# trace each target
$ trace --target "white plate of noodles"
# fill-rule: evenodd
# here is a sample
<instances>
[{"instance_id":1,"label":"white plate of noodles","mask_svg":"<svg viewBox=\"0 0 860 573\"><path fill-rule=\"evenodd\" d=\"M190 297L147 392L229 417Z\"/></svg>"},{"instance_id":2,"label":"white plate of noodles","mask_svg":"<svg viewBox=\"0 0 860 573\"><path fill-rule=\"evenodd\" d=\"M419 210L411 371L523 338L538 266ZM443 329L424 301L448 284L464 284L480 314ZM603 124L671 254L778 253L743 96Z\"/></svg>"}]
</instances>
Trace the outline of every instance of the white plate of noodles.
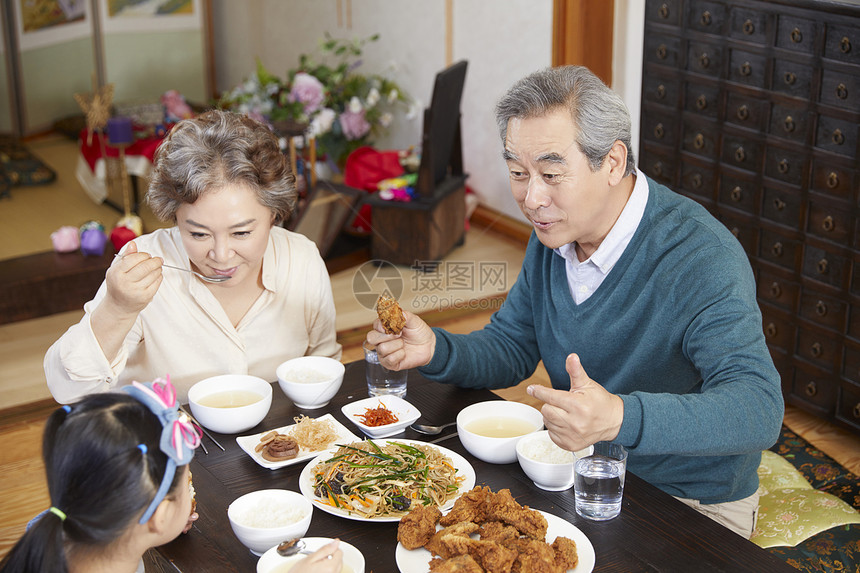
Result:
<instances>
[{"instance_id":1,"label":"white plate of noodles","mask_svg":"<svg viewBox=\"0 0 860 573\"><path fill-rule=\"evenodd\" d=\"M300 421L295 424L272 429L252 435L236 437L237 443L251 458L261 466L272 470L305 461L328 449L335 443L344 443L360 439L330 414L326 414L315 419L304 416L299 418ZM299 451L296 457L275 462L267 460L255 448L260 443L260 439L271 431L290 436L299 443Z\"/></svg>"},{"instance_id":2,"label":"white plate of noodles","mask_svg":"<svg viewBox=\"0 0 860 573\"><path fill-rule=\"evenodd\" d=\"M299 490L318 508L330 514L359 521L396 522L410 510L406 503L436 503L443 512L452 507L458 496L474 487L476 479L474 468L464 457L446 448L415 440L379 439L341 443L312 459L304 468L299 478ZM318 474L325 484L318 487Z\"/></svg>"}]
</instances>

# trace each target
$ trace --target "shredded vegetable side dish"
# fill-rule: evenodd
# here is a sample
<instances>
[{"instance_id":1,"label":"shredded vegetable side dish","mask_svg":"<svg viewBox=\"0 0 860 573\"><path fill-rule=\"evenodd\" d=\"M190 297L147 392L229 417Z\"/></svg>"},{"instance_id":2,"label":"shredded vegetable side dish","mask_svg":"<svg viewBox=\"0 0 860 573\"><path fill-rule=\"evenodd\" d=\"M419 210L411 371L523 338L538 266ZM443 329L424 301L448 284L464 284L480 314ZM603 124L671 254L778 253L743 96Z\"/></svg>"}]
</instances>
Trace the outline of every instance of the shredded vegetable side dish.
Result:
<instances>
[{"instance_id":1,"label":"shredded vegetable side dish","mask_svg":"<svg viewBox=\"0 0 860 573\"><path fill-rule=\"evenodd\" d=\"M388 409L386 405L381 402L377 408L366 408L365 414L355 414L356 417L360 418L360 421L367 426L374 427L391 424L399 421L399 419L395 413Z\"/></svg>"},{"instance_id":2,"label":"shredded vegetable side dish","mask_svg":"<svg viewBox=\"0 0 860 573\"><path fill-rule=\"evenodd\" d=\"M377 443L371 440L341 445L331 458L317 464L311 472L317 501L348 512L354 512L366 518L381 517L398 517L406 514L415 505L435 505L440 507L457 496L460 484L463 480L449 458L430 445L413 445L397 442Z\"/></svg>"}]
</instances>

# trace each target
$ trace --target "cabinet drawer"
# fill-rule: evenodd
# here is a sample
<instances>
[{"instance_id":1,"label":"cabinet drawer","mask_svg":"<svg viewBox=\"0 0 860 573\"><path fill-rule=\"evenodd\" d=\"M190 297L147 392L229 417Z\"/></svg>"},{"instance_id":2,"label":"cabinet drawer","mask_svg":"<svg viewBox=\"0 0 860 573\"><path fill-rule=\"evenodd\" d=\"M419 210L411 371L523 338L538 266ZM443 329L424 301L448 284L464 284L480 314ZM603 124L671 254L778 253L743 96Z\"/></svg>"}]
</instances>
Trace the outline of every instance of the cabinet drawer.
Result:
<instances>
[{"instance_id":1,"label":"cabinet drawer","mask_svg":"<svg viewBox=\"0 0 860 573\"><path fill-rule=\"evenodd\" d=\"M670 155L659 154L645 147L641 154L639 167L647 175L656 181L670 186L674 185L677 168L674 157Z\"/></svg>"},{"instance_id":2,"label":"cabinet drawer","mask_svg":"<svg viewBox=\"0 0 860 573\"><path fill-rule=\"evenodd\" d=\"M763 190L763 194L761 208L762 217L795 230L801 230L801 202L799 190L794 190L782 189L770 186L766 186Z\"/></svg>"},{"instance_id":3,"label":"cabinet drawer","mask_svg":"<svg viewBox=\"0 0 860 573\"><path fill-rule=\"evenodd\" d=\"M680 90L680 78L661 77L653 74L646 74L643 80L643 98L646 102L650 102L674 108L678 106Z\"/></svg>"},{"instance_id":4,"label":"cabinet drawer","mask_svg":"<svg viewBox=\"0 0 860 573\"><path fill-rule=\"evenodd\" d=\"M848 319L848 335L860 342L860 304L851 302L848 309L849 314ZM856 364L857 368L851 376L846 376L860 383L860 349L853 351L856 358Z\"/></svg>"},{"instance_id":5,"label":"cabinet drawer","mask_svg":"<svg viewBox=\"0 0 860 573\"><path fill-rule=\"evenodd\" d=\"M777 26L776 45L781 48L801 53L813 54L815 36L817 25L815 21L794 16L782 14L778 15Z\"/></svg>"},{"instance_id":6,"label":"cabinet drawer","mask_svg":"<svg viewBox=\"0 0 860 573\"><path fill-rule=\"evenodd\" d=\"M784 105L774 104L771 109L770 119L768 127L768 132L775 136L783 138L802 144L806 143L810 121L810 117L806 109L799 107L792 107Z\"/></svg>"},{"instance_id":7,"label":"cabinet drawer","mask_svg":"<svg viewBox=\"0 0 860 573\"><path fill-rule=\"evenodd\" d=\"M762 161L762 144L752 139L731 135L724 135L723 140L721 154L721 159L724 163L753 172L760 170Z\"/></svg>"},{"instance_id":8,"label":"cabinet drawer","mask_svg":"<svg viewBox=\"0 0 860 573\"><path fill-rule=\"evenodd\" d=\"M757 298L791 313L795 312L798 304L800 288L798 284L794 282L765 271L761 271L757 281Z\"/></svg>"},{"instance_id":9,"label":"cabinet drawer","mask_svg":"<svg viewBox=\"0 0 860 573\"><path fill-rule=\"evenodd\" d=\"M841 244L845 244L851 239L851 231L852 219L849 206L835 202L827 202L820 200L810 199L808 203L807 230L809 234Z\"/></svg>"},{"instance_id":10,"label":"cabinet drawer","mask_svg":"<svg viewBox=\"0 0 860 573\"><path fill-rule=\"evenodd\" d=\"M730 64L727 78L731 81L758 88L765 88L766 78L766 66L767 58L764 56L741 50L732 49L730 53Z\"/></svg>"},{"instance_id":11,"label":"cabinet drawer","mask_svg":"<svg viewBox=\"0 0 860 573\"><path fill-rule=\"evenodd\" d=\"M688 28L700 32L718 35L725 35L727 27L727 18L725 5L721 3L708 0L691 0L690 5L687 22Z\"/></svg>"},{"instance_id":12,"label":"cabinet drawer","mask_svg":"<svg viewBox=\"0 0 860 573\"><path fill-rule=\"evenodd\" d=\"M818 121L818 128L816 134L815 146L820 149L832 152L843 156L852 158L856 156L858 127L856 123L839 118L835 118L824 115L820 115Z\"/></svg>"},{"instance_id":13,"label":"cabinet drawer","mask_svg":"<svg viewBox=\"0 0 860 573\"><path fill-rule=\"evenodd\" d=\"M759 253L759 257L764 260L791 271L795 271L800 263L802 252L802 243L798 240L768 230L762 229Z\"/></svg>"},{"instance_id":14,"label":"cabinet drawer","mask_svg":"<svg viewBox=\"0 0 860 573\"><path fill-rule=\"evenodd\" d=\"M645 17L646 21L662 24L678 25L680 22L681 9L680 11L680 0L648 0L646 3Z\"/></svg>"},{"instance_id":15,"label":"cabinet drawer","mask_svg":"<svg viewBox=\"0 0 860 573\"><path fill-rule=\"evenodd\" d=\"M805 180L804 174L806 170L807 155L797 151L793 151L779 147L769 145L767 149L765 161L765 175L791 184L801 186Z\"/></svg>"},{"instance_id":16,"label":"cabinet drawer","mask_svg":"<svg viewBox=\"0 0 860 573\"><path fill-rule=\"evenodd\" d=\"M751 214L756 215L758 211L758 201L757 192L758 186L752 177L746 179L732 176L721 172L718 199L719 204Z\"/></svg>"},{"instance_id":17,"label":"cabinet drawer","mask_svg":"<svg viewBox=\"0 0 860 573\"><path fill-rule=\"evenodd\" d=\"M860 28L833 22L826 24L824 55L825 58L836 60L849 63L856 63L860 64Z\"/></svg>"},{"instance_id":18,"label":"cabinet drawer","mask_svg":"<svg viewBox=\"0 0 860 573\"><path fill-rule=\"evenodd\" d=\"M794 340L794 327L790 319L784 317L782 313L771 309L762 304L763 330L768 345L781 351L788 353L793 352Z\"/></svg>"},{"instance_id":19,"label":"cabinet drawer","mask_svg":"<svg viewBox=\"0 0 860 573\"><path fill-rule=\"evenodd\" d=\"M837 402L836 418L848 424L856 429L860 429L860 386L851 383L843 382L840 387Z\"/></svg>"},{"instance_id":20,"label":"cabinet drawer","mask_svg":"<svg viewBox=\"0 0 860 573\"><path fill-rule=\"evenodd\" d=\"M719 130L713 125L694 122L690 119L685 117L683 129L682 150L708 159L717 159L717 147Z\"/></svg>"},{"instance_id":21,"label":"cabinet drawer","mask_svg":"<svg viewBox=\"0 0 860 573\"><path fill-rule=\"evenodd\" d=\"M818 100L822 103L835 106L856 112L860 106L860 69L853 74L845 74L826 69L822 73L821 89ZM857 50L860 50L860 44L857 44Z\"/></svg>"},{"instance_id":22,"label":"cabinet drawer","mask_svg":"<svg viewBox=\"0 0 860 573\"><path fill-rule=\"evenodd\" d=\"M690 41L687 53L687 69L692 72L707 75L716 78L721 77L723 62L723 48L718 45L701 42Z\"/></svg>"},{"instance_id":23,"label":"cabinet drawer","mask_svg":"<svg viewBox=\"0 0 860 573\"><path fill-rule=\"evenodd\" d=\"M677 117L667 113L657 112L650 108L643 111L642 120L642 137L652 142L664 145L672 145L678 140L678 121Z\"/></svg>"},{"instance_id":24,"label":"cabinet drawer","mask_svg":"<svg viewBox=\"0 0 860 573\"><path fill-rule=\"evenodd\" d=\"M775 91L790 96L807 100L811 97L811 92L812 67L808 65L789 60L777 59L774 61L771 87Z\"/></svg>"},{"instance_id":25,"label":"cabinet drawer","mask_svg":"<svg viewBox=\"0 0 860 573\"><path fill-rule=\"evenodd\" d=\"M754 257L758 249L758 243L759 227L753 220L727 212L722 206L719 210L720 215L719 218L732 234L739 242L749 257Z\"/></svg>"},{"instance_id":26,"label":"cabinet drawer","mask_svg":"<svg viewBox=\"0 0 860 573\"><path fill-rule=\"evenodd\" d=\"M730 21L729 36L741 40L763 44L767 42L767 29L770 16L767 12L740 7L735 6L731 8L730 15Z\"/></svg>"},{"instance_id":27,"label":"cabinet drawer","mask_svg":"<svg viewBox=\"0 0 860 573\"><path fill-rule=\"evenodd\" d=\"M713 165L707 165L682 159L681 164L681 190L693 195L698 198L706 199L710 203L714 200L714 192L716 187L714 169Z\"/></svg>"},{"instance_id":28,"label":"cabinet drawer","mask_svg":"<svg viewBox=\"0 0 860 573\"><path fill-rule=\"evenodd\" d=\"M810 366L794 361L794 381L791 394L796 398L820 411L825 414L830 415L835 411L836 400L838 387L831 374Z\"/></svg>"},{"instance_id":29,"label":"cabinet drawer","mask_svg":"<svg viewBox=\"0 0 860 573\"><path fill-rule=\"evenodd\" d=\"M819 292L815 289L807 287L802 288L799 314L803 318L841 334L845 329L847 310L848 306L846 302Z\"/></svg>"},{"instance_id":30,"label":"cabinet drawer","mask_svg":"<svg viewBox=\"0 0 860 573\"><path fill-rule=\"evenodd\" d=\"M727 100L725 117L727 122L745 127L746 128L760 130L764 124L764 119L767 115L766 109L768 104L760 98L753 98L743 95L729 92Z\"/></svg>"},{"instance_id":31,"label":"cabinet drawer","mask_svg":"<svg viewBox=\"0 0 860 573\"><path fill-rule=\"evenodd\" d=\"M845 283L845 279L849 269L847 260L843 256L828 252L822 249L806 245L804 249L802 273L809 278L834 287L834 288L841 289Z\"/></svg>"},{"instance_id":32,"label":"cabinet drawer","mask_svg":"<svg viewBox=\"0 0 860 573\"><path fill-rule=\"evenodd\" d=\"M680 39L677 37L659 34L648 34L644 40L645 50L643 56L644 61L668 66L673 68L677 67L679 60Z\"/></svg>"},{"instance_id":33,"label":"cabinet drawer","mask_svg":"<svg viewBox=\"0 0 860 573\"><path fill-rule=\"evenodd\" d=\"M686 88L684 109L697 115L710 118L717 119L719 114L720 100L720 90L718 86L697 84L690 82Z\"/></svg>"},{"instance_id":34,"label":"cabinet drawer","mask_svg":"<svg viewBox=\"0 0 860 573\"><path fill-rule=\"evenodd\" d=\"M814 364L830 373L838 373L836 361L841 347L836 336L817 331L811 330L800 325L797 330L797 344L795 350L796 355Z\"/></svg>"},{"instance_id":35,"label":"cabinet drawer","mask_svg":"<svg viewBox=\"0 0 860 573\"><path fill-rule=\"evenodd\" d=\"M816 191L833 197L850 201L853 197L853 187L854 174L848 169L842 166L834 165L832 161L818 158L813 158L812 189Z\"/></svg>"}]
</instances>

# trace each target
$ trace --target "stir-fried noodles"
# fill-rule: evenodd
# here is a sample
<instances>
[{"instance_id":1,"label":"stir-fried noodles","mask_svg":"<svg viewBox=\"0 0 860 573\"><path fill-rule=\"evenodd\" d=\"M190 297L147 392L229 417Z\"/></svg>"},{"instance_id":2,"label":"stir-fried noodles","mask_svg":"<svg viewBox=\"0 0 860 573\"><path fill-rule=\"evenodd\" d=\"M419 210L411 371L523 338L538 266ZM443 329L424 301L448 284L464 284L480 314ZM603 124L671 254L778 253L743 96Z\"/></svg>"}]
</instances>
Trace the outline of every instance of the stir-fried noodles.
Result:
<instances>
[{"instance_id":1,"label":"stir-fried noodles","mask_svg":"<svg viewBox=\"0 0 860 573\"><path fill-rule=\"evenodd\" d=\"M355 512L365 517L399 517L406 514L414 504L443 506L447 502L456 497L463 477L459 476L450 459L431 445L412 445L399 442L389 442L381 444L369 440L339 446L338 450L328 459L317 464L312 470L315 495L328 505L350 512Z\"/></svg>"}]
</instances>

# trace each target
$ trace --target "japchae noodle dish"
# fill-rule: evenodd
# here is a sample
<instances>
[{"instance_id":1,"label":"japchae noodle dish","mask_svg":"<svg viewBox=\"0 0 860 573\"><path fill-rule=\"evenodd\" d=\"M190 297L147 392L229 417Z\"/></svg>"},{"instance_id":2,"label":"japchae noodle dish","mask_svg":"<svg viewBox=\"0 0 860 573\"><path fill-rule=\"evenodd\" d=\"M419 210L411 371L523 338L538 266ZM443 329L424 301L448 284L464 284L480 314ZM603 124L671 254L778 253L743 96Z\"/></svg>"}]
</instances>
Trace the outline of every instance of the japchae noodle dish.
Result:
<instances>
[{"instance_id":1,"label":"japchae noodle dish","mask_svg":"<svg viewBox=\"0 0 860 573\"><path fill-rule=\"evenodd\" d=\"M459 475L450 458L431 445L414 445L392 441L381 443L368 440L339 446L330 458L317 464L311 472L314 483L314 494L326 504L367 518L382 517L399 517L409 512L412 507L433 505L440 507L457 496L463 477Z\"/></svg>"}]
</instances>

